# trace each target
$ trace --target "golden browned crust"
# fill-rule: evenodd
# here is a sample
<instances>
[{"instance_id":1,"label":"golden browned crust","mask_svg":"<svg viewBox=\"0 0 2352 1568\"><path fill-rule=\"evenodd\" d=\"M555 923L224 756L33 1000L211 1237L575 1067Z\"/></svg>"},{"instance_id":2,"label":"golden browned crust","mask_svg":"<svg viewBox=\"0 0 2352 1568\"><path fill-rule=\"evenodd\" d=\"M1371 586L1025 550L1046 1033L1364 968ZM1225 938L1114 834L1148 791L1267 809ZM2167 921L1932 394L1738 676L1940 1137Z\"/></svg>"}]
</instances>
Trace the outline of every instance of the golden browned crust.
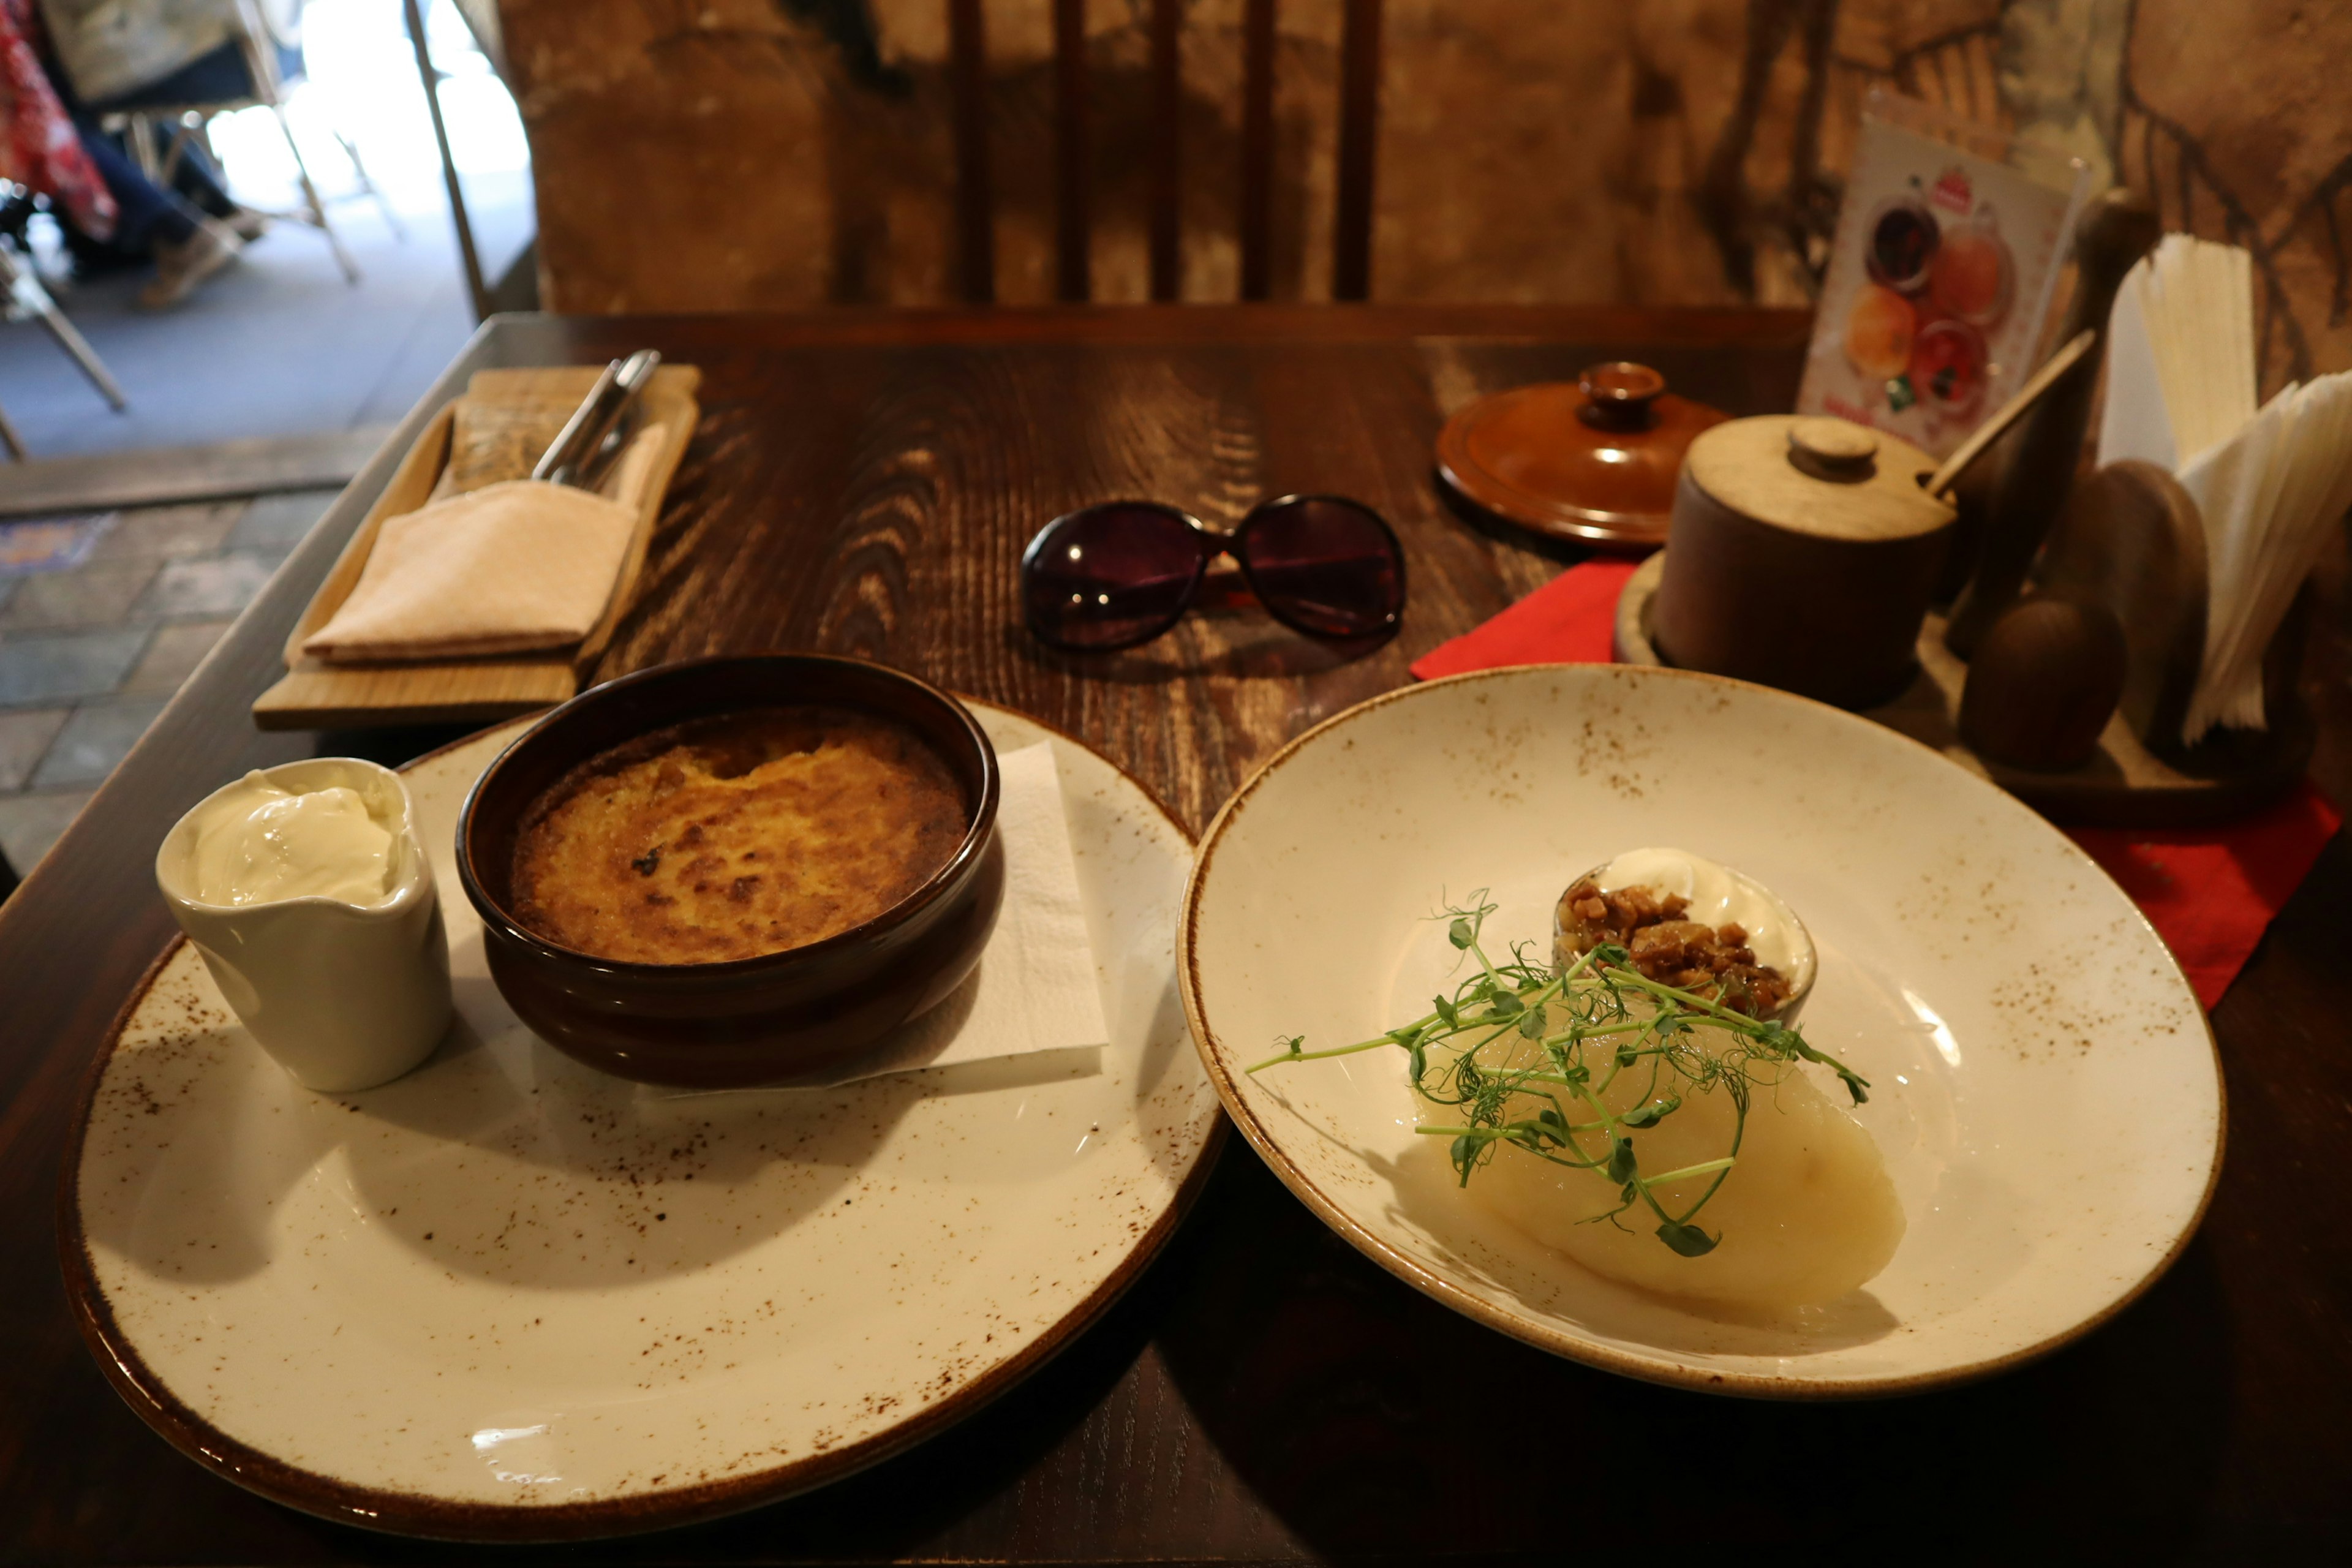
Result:
<instances>
[{"instance_id":1,"label":"golden browned crust","mask_svg":"<svg viewBox=\"0 0 2352 1568\"><path fill-rule=\"evenodd\" d=\"M598 957L649 963L695 963L742 959L814 942L873 919L911 894L953 857L970 825L962 793L940 759L906 727L875 717L817 706L751 710L671 728L601 754L556 783L530 808L516 847L512 879L516 919L542 938Z\"/></svg>"}]
</instances>

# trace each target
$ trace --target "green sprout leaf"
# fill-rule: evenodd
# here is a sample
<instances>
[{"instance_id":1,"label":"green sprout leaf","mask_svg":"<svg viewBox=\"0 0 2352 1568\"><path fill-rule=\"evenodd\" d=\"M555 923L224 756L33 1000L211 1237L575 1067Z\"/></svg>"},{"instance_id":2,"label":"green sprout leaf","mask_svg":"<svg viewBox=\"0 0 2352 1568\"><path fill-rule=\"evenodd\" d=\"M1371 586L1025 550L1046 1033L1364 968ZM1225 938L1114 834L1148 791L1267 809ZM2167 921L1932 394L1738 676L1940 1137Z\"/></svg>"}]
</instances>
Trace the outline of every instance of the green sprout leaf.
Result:
<instances>
[{"instance_id":1,"label":"green sprout leaf","mask_svg":"<svg viewBox=\"0 0 2352 1568\"><path fill-rule=\"evenodd\" d=\"M1449 927L1449 938L1453 946L1458 950L1467 950L1475 939L1475 927L1468 917L1461 917L1454 920Z\"/></svg>"},{"instance_id":2,"label":"green sprout leaf","mask_svg":"<svg viewBox=\"0 0 2352 1568\"><path fill-rule=\"evenodd\" d=\"M1627 1112L1619 1119L1627 1128L1645 1128L1653 1126L1681 1106L1681 1097L1669 1095L1665 1100L1648 1102Z\"/></svg>"},{"instance_id":3,"label":"green sprout leaf","mask_svg":"<svg viewBox=\"0 0 2352 1568\"><path fill-rule=\"evenodd\" d=\"M1697 1258L1711 1252L1717 1244L1719 1238L1708 1237L1704 1231L1692 1225L1670 1220L1659 1225L1656 1234L1664 1244L1679 1255L1689 1258Z\"/></svg>"},{"instance_id":4,"label":"green sprout leaf","mask_svg":"<svg viewBox=\"0 0 2352 1568\"><path fill-rule=\"evenodd\" d=\"M1636 1176L1638 1167L1631 1140L1619 1138L1612 1141L1610 1156L1605 1168L1606 1176L1613 1183L1630 1183Z\"/></svg>"}]
</instances>

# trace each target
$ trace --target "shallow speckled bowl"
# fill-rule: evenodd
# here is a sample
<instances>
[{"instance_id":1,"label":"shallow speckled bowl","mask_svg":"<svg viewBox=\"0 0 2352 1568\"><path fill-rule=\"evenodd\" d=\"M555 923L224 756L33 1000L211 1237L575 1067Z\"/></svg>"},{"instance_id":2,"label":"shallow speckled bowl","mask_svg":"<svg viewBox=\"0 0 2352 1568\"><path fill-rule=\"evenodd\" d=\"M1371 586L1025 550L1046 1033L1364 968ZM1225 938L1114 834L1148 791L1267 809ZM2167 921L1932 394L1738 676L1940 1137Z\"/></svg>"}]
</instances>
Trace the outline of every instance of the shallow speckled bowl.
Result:
<instances>
[{"instance_id":1,"label":"shallow speckled bowl","mask_svg":"<svg viewBox=\"0 0 2352 1568\"><path fill-rule=\"evenodd\" d=\"M994 826L1000 790L996 757L982 729L956 700L910 675L864 660L812 655L772 654L714 658L660 666L596 687L558 708L520 736L474 785L459 822L457 867L462 888L482 921L491 976L520 1016L555 1047L600 1070L642 1082L708 1089L839 1079L886 1034L946 998L968 976L987 943L1001 904L1005 873ZM511 914L510 880L516 838L530 809L566 773L606 751L667 726L751 708L815 703L876 714L910 728L945 763L972 805L970 825L953 857L905 899L867 921L813 943L727 963L663 964L604 959L565 947L524 926Z\"/></svg>"},{"instance_id":2,"label":"shallow speckled bowl","mask_svg":"<svg viewBox=\"0 0 2352 1568\"><path fill-rule=\"evenodd\" d=\"M2061 833L1983 780L1895 731L1799 697L1685 671L1554 665L1475 674L1401 689L1339 715L1279 752L1232 800L1203 837L1178 948L1187 1011L1210 1075L1244 1132L1293 1192L1365 1253L1433 1298L1528 1342L1612 1372L1706 1390L1780 1398L1908 1393L1981 1375L2050 1351L2106 1320L2160 1275L2195 1229L2221 1166L2223 1087L2207 1020L2170 953L2128 898ZM1531 1242L1460 1195L1438 1139L1417 1137L1401 1055L1383 1052L1243 1073L1300 1032L1310 1047L1368 1037L1423 1011L1458 960L1432 910L1482 886L1499 907L1488 932L1548 947L1553 903L1577 870L1641 845L1676 845L1748 871L1799 911L1820 957L1804 1032L1874 1081L1859 1117L1885 1154L1909 1226L1891 1265L1865 1289L1825 1307L1738 1321L1612 1283Z\"/></svg>"},{"instance_id":3,"label":"shallow speckled bowl","mask_svg":"<svg viewBox=\"0 0 2352 1568\"><path fill-rule=\"evenodd\" d=\"M1097 754L1014 713L970 704L998 747L1054 746L1110 1044L905 1073L827 1089L676 1094L589 1071L532 1037L491 984L470 907L447 905L457 1022L433 1059L390 1086L334 1097L300 1090L236 1022L190 947L175 942L130 1002L92 1076L65 1162L59 1230L67 1291L90 1349L127 1403L199 1466L282 1503L366 1529L479 1540L578 1539L681 1524L790 1495L870 1464L969 1414L1034 1370L1106 1307L1171 1233L1208 1167L1223 1121L1181 1021L1171 948L1191 841L1144 790ZM405 774L437 876L448 880L458 802L516 730L509 726L418 763Z\"/></svg>"}]
</instances>

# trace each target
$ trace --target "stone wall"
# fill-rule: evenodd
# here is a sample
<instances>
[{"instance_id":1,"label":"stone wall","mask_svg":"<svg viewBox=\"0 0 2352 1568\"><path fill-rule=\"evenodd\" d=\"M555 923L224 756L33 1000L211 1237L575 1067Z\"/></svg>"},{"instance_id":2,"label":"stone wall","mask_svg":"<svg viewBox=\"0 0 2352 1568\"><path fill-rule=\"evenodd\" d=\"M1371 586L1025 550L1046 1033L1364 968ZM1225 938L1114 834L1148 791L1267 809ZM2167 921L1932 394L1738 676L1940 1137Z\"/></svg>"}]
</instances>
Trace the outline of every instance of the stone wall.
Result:
<instances>
[{"instance_id":1,"label":"stone wall","mask_svg":"<svg viewBox=\"0 0 2352 1568\"><path fill-rule=\"evenodd\" d=\"M1388 0L1372 273L1374 298L1402 300L1803 303L1809 297L1864 96L1874 84L1911 92L2076 153L2157 200L2170 225L2250 246L2264 286L2265 383L2352 364L2344 236L2352 226L2352 100L2330 80L2352 67L2352 5L2305 0ZM538 169L546 299L565 310L782 309L829 302L939 303L953 298L947 0L502 0L508 47ZM1042 301L1054 291L1050 0L985 0L999 299ZM1340 0L1282 0L1279 25L1274 293L1286 299L1328 295ZM1188 0L1183 39L1184 296L1229 300L1236 292L1242 0ZM1089 0L1096 298L1142 299L1146 290L1143 150L1150 136L1145 0Z\"/></svg>"}]
</instances>

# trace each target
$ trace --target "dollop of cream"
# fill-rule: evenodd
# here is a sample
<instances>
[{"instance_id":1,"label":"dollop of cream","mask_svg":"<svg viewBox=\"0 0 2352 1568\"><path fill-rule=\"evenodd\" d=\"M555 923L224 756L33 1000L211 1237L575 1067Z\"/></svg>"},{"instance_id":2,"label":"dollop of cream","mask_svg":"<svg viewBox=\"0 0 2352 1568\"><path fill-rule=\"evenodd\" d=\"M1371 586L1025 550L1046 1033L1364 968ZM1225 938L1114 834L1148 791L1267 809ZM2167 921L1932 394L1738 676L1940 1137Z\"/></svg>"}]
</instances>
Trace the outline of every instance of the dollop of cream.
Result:
<instances>
[{"instance_id":1,"label":"dollop of cream","mask_svg":"<svg viewBox=\"0 0 2352 1568\"><path fill-rule=\"evenodd\" d=\"M1622 852L1593 875L1603 893L1640 886L1683 897L1689 903L1685 918L1716 927L1735 922L1743 928L1758 962L1801 984L1810 973L1812 946L1787 906L1756 882L1721 864L1679 848L1648 847Z\"/></svg>"},{"instance_id":2,"label":"dollop of cream","mask_svg":"<svg viewBox=\"0 0 2352 1568\"><path fill-rule=\"evenodd\" d=\"M205 904L242 907L306 897L324 897L363 907L378 904L388 895L393 874L394 831L375 816L362 794L345 785L294 794L279 787L256 771L214 803L198 824L192 859L195 898Z\"/></svg>"}]
</instances>

